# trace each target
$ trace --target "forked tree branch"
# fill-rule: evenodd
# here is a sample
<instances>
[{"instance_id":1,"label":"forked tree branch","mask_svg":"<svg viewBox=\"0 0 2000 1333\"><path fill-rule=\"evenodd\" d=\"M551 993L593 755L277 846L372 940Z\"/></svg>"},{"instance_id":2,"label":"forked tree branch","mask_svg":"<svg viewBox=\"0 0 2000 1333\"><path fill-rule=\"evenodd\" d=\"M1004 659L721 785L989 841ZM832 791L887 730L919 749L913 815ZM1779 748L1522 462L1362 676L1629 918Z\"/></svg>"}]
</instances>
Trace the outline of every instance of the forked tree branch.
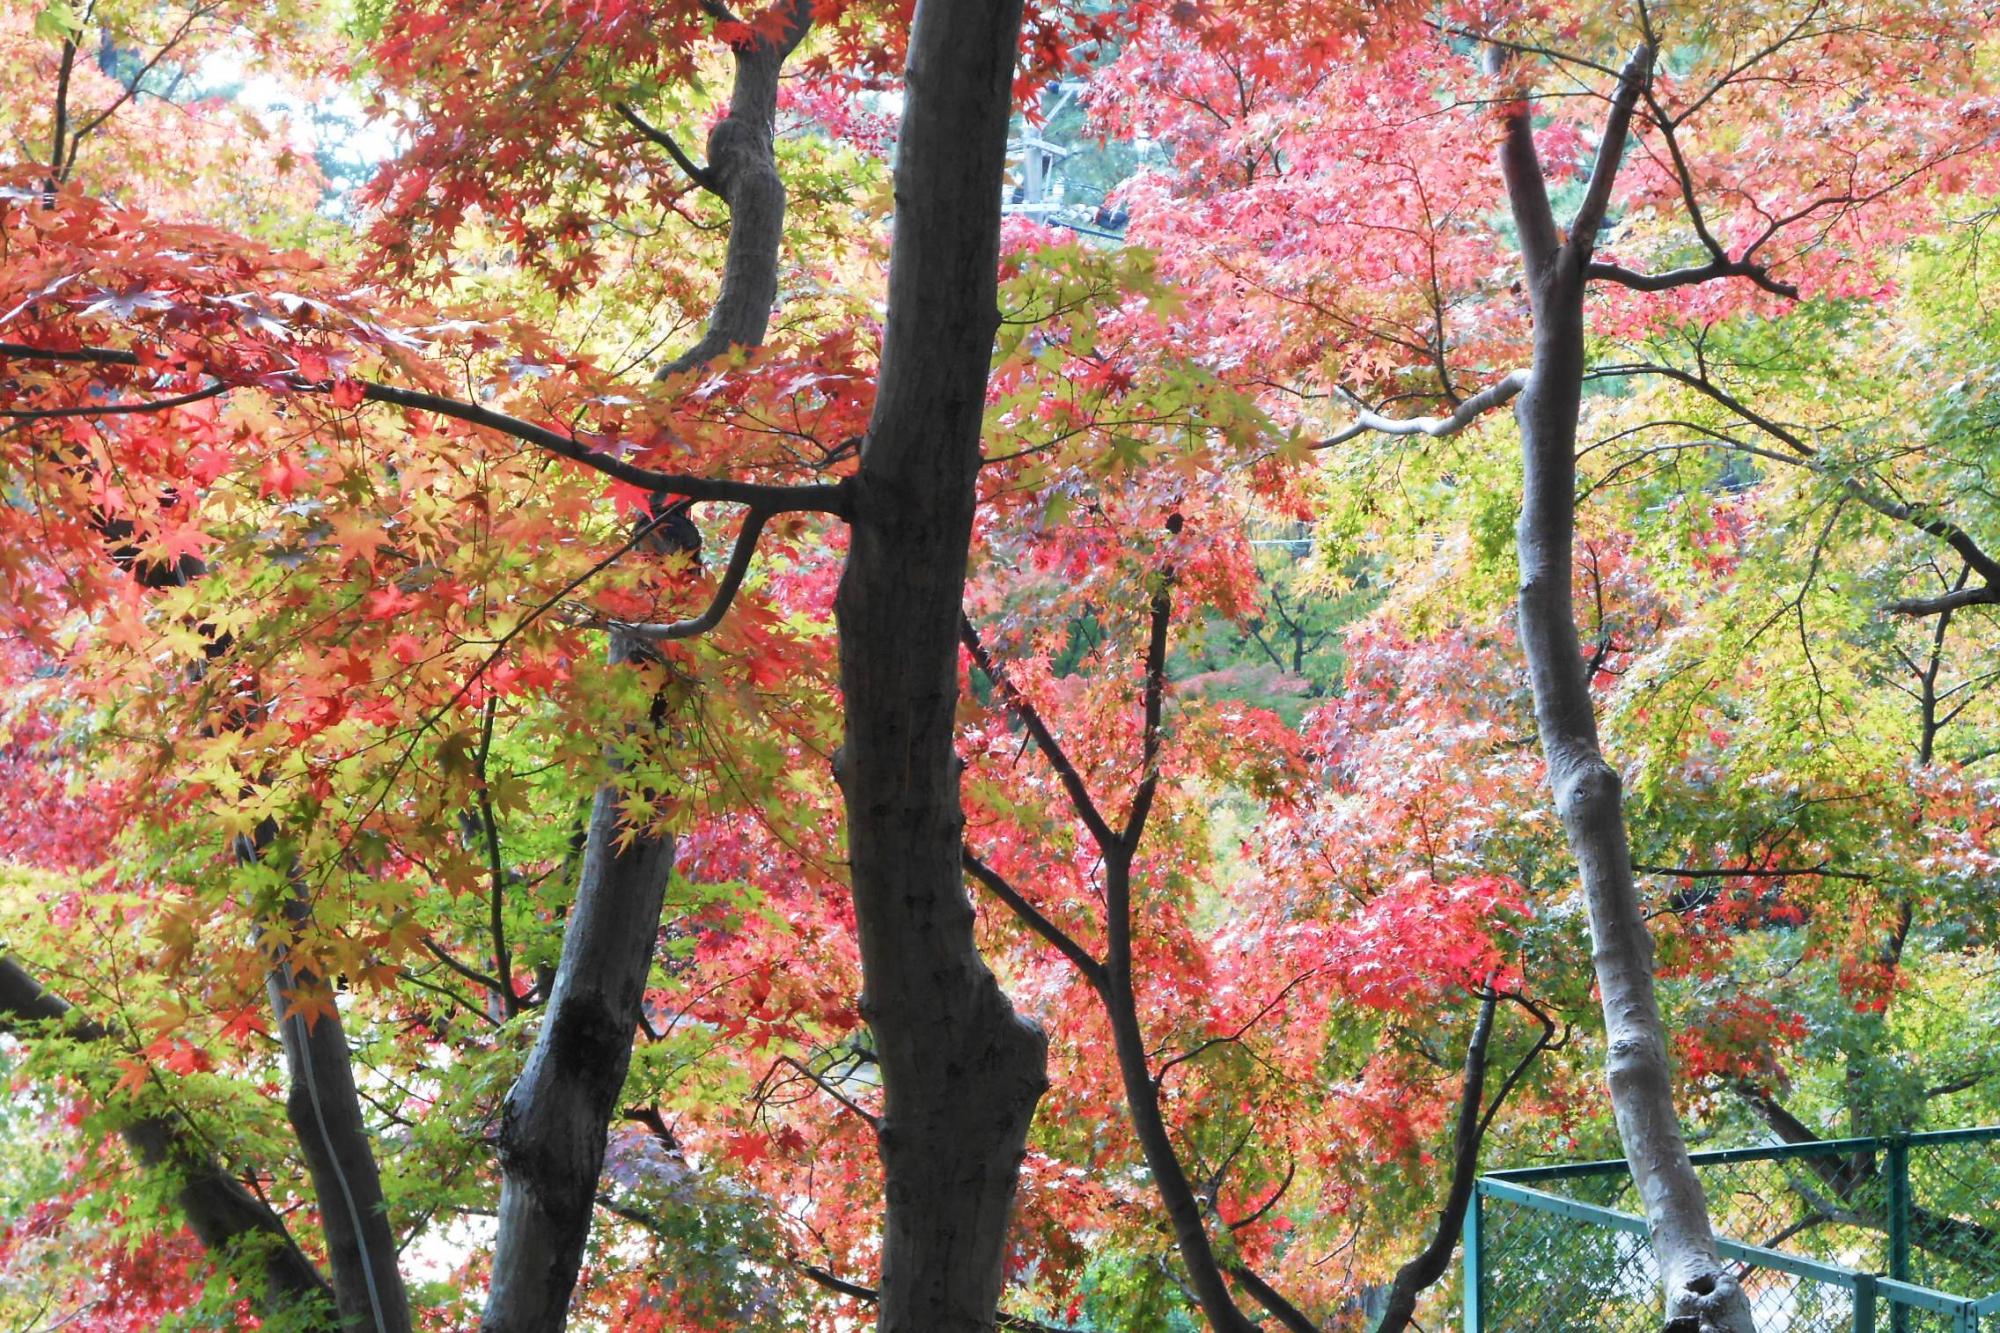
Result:
<instances>
[{"instance_id":1,"label":"forked tree branch","mask_svg":"<svg viewBox=\"0 0 2000 1333\"><path fill-rule=\"evenodd\" d=\"M1022 722L1055 771L1077 813L1101 851L1118 846L1121 840L1100 812L1081 775L1031 701L1022 694L988 652L969 618L961 616L960 637L975 663L1000 692L1008 707Z\"/></svg>"}]
</instances>

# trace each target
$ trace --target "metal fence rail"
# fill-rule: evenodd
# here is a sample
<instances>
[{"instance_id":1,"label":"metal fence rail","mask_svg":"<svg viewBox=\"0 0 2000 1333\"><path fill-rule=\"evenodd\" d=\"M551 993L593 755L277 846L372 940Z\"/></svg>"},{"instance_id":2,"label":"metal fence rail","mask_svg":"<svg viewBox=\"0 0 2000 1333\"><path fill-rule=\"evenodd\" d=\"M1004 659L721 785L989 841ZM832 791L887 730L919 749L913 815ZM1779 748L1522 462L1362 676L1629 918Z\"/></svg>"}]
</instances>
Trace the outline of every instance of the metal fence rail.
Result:
<instances>
[{"instance_id":1,"label":"metal fence rail","mask_svg":"<svg viewBox=\"0 0 2000 1333\"><path fill-rule=\"evenodd\" d=\"M1932 1133L1821 1141L1695 1154L1724 1259L1734 1264L1763 1333L2000 1333L2000 1126ZM1501 1171L1482 1178L1465 1224L1463 1302L1465 1333L1655 1333L1662 1325L1662 1298L1645 1222L1636 1212L1627 1165L1619 1160Z\"/></svg>"}]
</instances>

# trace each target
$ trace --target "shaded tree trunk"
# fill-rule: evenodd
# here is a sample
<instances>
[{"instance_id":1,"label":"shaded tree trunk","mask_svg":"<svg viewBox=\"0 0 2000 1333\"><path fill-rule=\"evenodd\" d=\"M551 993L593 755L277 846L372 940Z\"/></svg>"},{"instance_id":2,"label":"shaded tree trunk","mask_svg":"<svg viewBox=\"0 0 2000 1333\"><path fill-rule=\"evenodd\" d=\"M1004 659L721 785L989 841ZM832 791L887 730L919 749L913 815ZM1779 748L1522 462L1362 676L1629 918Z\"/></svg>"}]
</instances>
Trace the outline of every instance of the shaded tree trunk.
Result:
<instances>
[{"instance_id":1,"label":"shaded tree trunk","mask_svg":"<svg viewBox=\"0 0 2000 1333\"><path fill-rule=\"evenodd\" d=\"M535 1047L505 1102L496 1146L503 1174L498 1233L482 1327L485 1333L536 1333L564 1328L587 1241L612 1118L626 1077L674 860L675 840L641 830L621 845L620 792L608 786L597 792L582 839L582 865L557 967L545 986L546 1001ZM703 339L659 372L659 379L707 363L736 347L761 345L775 300L785 198L773 146L779 74L812 22L808 0L793 0L782 38L752 37L736 48L730 112L710 133L706 168L689 162L670 135L648 124L629 106L618 107L625 118L670 153L697 184L721 197L730 208L730 229L722 284ZM614 664L645 660L652 653L640 637L614 630L610 656ZM746 525L745 559L757 530Z\"/></svg>"},{"instance_id":2,"label":"shaded tree trunk","mask_svg":"<svg viewBox=\"0 0 2000 1333\"><path fill-rule=\"evenodd\" d=\"M379 1172L352 1071L351 1058L330 983L296 963L290 935L311 917L311 900L294 876L278 940L263 935L274 956L265 986L277 1022L290 1081L285 1109L317 1195L341 1328L379 1333L409 1333L411 1326L407 1297L398 1267L399 1249L387 1212ZM275 841L275 828L267 823L254 838L238 838L239 858L252 862ZM301 1001L323 1000L325 1008L299 1007Z\"/></svg>"},{"instance_id":3,"label":"shaded tree trunk","mask_svg":"<svg viewBox=\"0 0 2000 1333\"><path fill-rule=\"evenodd\" d=\"M878 1045L885 1099L877 1134L887 1194L878 1326L885 1333L983 1333L994 1328L1010 1209L1033 1110L1046 1085L1046 1038L1015 1012L975 949L972 908L961 875L963 817L955 745L959 622L979 463L980 427L997 312L998 204L1022 0L919 0L910 41L905 109L895 171L896 207L887 321L877 402L852 489L852 543L836 601L847 733L835 767L847 809L852 878L864 979L861 1007Z\"/></svg>"},{"instance_id":4,"label":"shaded tree trunk","mask_svg":"<svg viewBox=\"0 0 2000 1333\"><path fill-rule=\"evenodd\" d=\"M498 1233L482 1327L485 1333L547 1333L564 1328L587 1239L611 1121L626 1077L674 857L674 839L641 831L621 845L621 793L611 785L598 790L591 813L576 898L565 923L562 949L533 1050L504 1104L496 1145L503 1174ZM612 662L631 662L646 650L623 632L613 632Z\"/></svg>"},{"instance_id":5,"label":"shaded tree trunk","mask_svg":"<svg viewBox=\"0 0 2000 1333\"><path fill-rule=\"evenodd\" d=\"M1533 366L1516 406L1524 471L1522 508L1517 535L1520 578L1518 632L1529 669L1548 778L1589 905L1593 958L1606 1027L1606 1073L1617 1127L1647 1218L1665 1292L1669 1330L1749 1333L1753 1326L1744 1293L1719 1260L1701 1186L1690 1163L1674 1103L1665 1034L1654 987L1652 942L1636 892L1623 813L1620 775L1603 757L1573 607L1575 451L1586 357L1583 301L1591 257L1628 132L1632 110L1649 74L1651 52L1641 50L1624 69L1590 182L1565 240L1554 221L1525 100L1508 111L1500 161L1525 260L1533 324Z\"/></svg>"},{"instance_id":6,"label":"shaded tree trunk","mask_svg":"<svg viewBox=\"0 0 2000 1333\"><path fill-rule=\"evenodd\" d=\"M778 266L787 195L776 164L774 141L779 78L784 62L806 34L812 19L810 0L790 0L787 29L781 38L751 37L734 50L735 72L728 114L711 129L707 145L707 165L689 171L695 182L728 204L730 218L723 277L705 332L696 344L661 368L659 379L704 365L738 347L761 346L778 293ZM645 127L686 168L691 167L669 138Z\"/></svg>"},{"instance_id":7,"label":"shaded tree trunk","mask_svg":"<svg viewBox=\"0 0 2000 1333\"><path fill-rule=\"evenodd\" d=\"M1446 1200L1430 1242L1419 1255L1401 1266L1392 1281L1386 1307L1374 1333L1397 1333L1413 1324L1417 1299L1448 1271L1477 1182L1479 1149L1483 1134L1484 1089L1488 1049L1494 1021L1497 996L1489 990L1483 997L1467 1050L1459 1108L1455 1125L1452 1169Z\"/></svg>"}]
</instances>

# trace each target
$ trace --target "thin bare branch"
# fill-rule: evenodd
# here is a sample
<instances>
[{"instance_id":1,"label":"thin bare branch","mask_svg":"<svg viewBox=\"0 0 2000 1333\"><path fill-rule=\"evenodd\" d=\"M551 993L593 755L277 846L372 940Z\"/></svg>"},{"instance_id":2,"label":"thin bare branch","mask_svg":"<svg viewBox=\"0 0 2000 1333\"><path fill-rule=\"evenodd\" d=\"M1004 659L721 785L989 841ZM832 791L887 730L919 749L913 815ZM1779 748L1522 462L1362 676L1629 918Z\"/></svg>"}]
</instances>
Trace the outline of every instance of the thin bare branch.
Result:
<instances>
[{"instance_id":1,"label":"thin bare branch","mask_svg":"<svg viewBox=\"0 0 2000 1333\"><path fill-rule=\"evenodd\" d=\"M969 618L961 616L960 637L977 666L991 680L1010 710L1020 719L1056 773L1071 801L1073 808L1102 851L1120 846L1120 839L1100 812L1083 779L1034 705L1014 685L994 659L989 655Z\"/></svg>"},{"instance_id":2,"label":"thin bare branch","mask_svg":"<svg viewBox=\"0 0 2000 1333\"><path fill-rule=\"evenodd\" d=\"M1364 409L1352 423L1334 435L1311 446L1315 450L1333 447L1370 432L1397 436L1420 435L1441 438L1462 431L1480 417L1515 398L1528 384L1529 372L1523 369L1514 371L1460 403L1449 415L1412 418L1391 418Z\"/></svg>"},{"instance_id":3,"label":"thin bare branch","mask_svg":"<svg viewBox=\"0 0 2000 1333\"><path fill-rule=\"evenodd\" d=\"M1741 866L1704 868L1661 866L1634 863L1633 872L1694 879L1743 878L1794 878L1813 877L1868 882L1875 878L1869 873L1831 869L1825 862L1814 866L1763 867Z\"/></svg>"},{"instance_id":4,"label":"thin bare branch","mask_svg":"<svg viewBox=\"0 0 2000 1333\"><path fill-rule=\"evenodd\" d=\"M163 399L134 402L112 402L43 409L0 409L0 418L29 421L133 414L169 410L219 396L234 387L223 383L216 383L199 390Z\"/></svg>"},{"instance_id":5,"label":"thin bare branch","mask_svg":"<svg viewBox=\"0 0 2000 1333\"><path fill-rule=\"evenodd\" d=\"M860 1106L802 1062L788 1055L780 1057L780 1061L806 1078L870 1128L879 1133L881 1128L880 1117Z\"/></svg>"},{"instance_id":6,"label":"thin bare branch","mask_svg":"<svg viewBox=\"0 0 2000 1333\"><path fill-rule=\"evenodd\" d=\"M961 853L965 869L1028 926L1067 958L1094 988L1102 989L1105 976L1104 965L1062 928L1041 912L1003 877L967 848Z\"/></svg>"},{"instance_id":7,"label":"thin bare branch","mask_svg":"<svg viewBox=\"0 0 2000 1333\"><path fill-rule=\"evenodd\" d=\"M682 639L697 636L710 630L720 623L741 587L754 554L761 531L771 514L764 509L753 506L746 514L723 577L708 607L694 618L664 624L634 624L620 622L617 627L637 638L653 642Z\"/></svg>"}]
</instances>

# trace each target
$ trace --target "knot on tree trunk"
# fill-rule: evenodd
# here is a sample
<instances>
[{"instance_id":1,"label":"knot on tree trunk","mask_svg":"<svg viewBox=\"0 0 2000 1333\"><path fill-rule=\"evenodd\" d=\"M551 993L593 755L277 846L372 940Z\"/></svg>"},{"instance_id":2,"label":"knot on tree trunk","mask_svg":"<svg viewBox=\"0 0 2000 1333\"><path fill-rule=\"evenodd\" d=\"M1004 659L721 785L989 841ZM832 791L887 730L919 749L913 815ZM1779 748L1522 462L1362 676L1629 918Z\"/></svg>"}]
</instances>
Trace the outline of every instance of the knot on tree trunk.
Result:
<instances>
[{"instance_id":1,"label":"knot on tree trunk","mask_svg":"<svg viewBox=\"0 0 2000 1333\"><path fill-rule=\"evenodd\" d=\"M707 143L707 169L715 181L718 193L729 203L736 203L736 188L748 171L762 168L775 178L775 167L770 163L771 150L770 141L760 128L732 115L722 119L712 128Z\"/></svg>"},{"instance_id":2,"label":"knot on tree trunk","mask_svg":"<svg viewBox=\"0 0 2000 1333\"><path fill-rule=\"evenodd\" d=\"M1751 1326L1744 1320L1747 1304L1737 1280L1725 1272L1712 1271L1697 1274L1684 1280L1674 1292L1664 1325L1665 1333L1751 1333Z\"/></svg>"},{"instance_id":3,"label":"knot on tree trunk","mask_svg":"<svg viewBox=\"0 0 2000 1333\"><path fill-rule=\"evenodd\" d=\"M1599 757L1593 756L1575 763L1565 775L1558 792L1558 803L1564 817L1589 817L1617 809L1622 797L1622 781L1617 771Z\"/></svg>"}]
</instances>

